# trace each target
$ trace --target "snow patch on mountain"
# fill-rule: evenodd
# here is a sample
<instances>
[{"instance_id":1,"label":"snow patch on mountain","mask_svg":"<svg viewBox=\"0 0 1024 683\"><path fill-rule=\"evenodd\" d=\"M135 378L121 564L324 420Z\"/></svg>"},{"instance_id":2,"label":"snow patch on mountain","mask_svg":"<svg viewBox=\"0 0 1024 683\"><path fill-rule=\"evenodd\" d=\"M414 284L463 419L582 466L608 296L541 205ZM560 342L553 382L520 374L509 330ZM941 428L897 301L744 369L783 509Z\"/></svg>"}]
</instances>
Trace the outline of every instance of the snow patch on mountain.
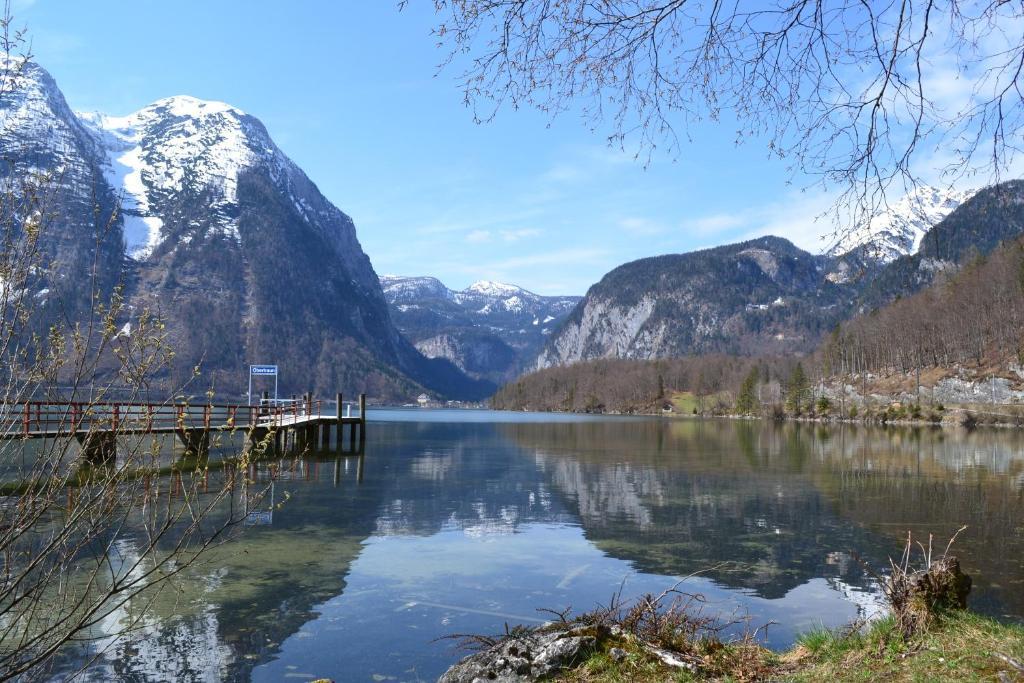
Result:
<instances>
[{"instance_id":1,"label":"snow patch on mountain","mask_svg":"<svg viewBox=\"0 0 1024 683\"><path fill-rule=\"evenodd\" d=\"M472 292L487 296L506 297L522 293L526 291L515 285L486 280L482 280L476 282L469 286L465 292Z\"/></svg>"},{"instance_id":2,"label":"snow patch on mountain","mask_svg":"<svg viewBox=\"0 0 1024 683\"><path fill-rule=\"evenodd\" d=\"M859 249L864 256L883 264L893 261L901 256L916 253L924 236L930 228L938 223L974 194L975 190L960 191L923 185L909 193L872 218L869 222L845 235L826 253L830 256L838 257Z\"/></svg>"},{"instance_id":3,"label":"snow patch on mountain","mask_svg":"<svg viewBox=\"0 0 1024 683\"><path fill-rule=\"evenodd\" d=\"M454 299L454 293L438 280L432 277L409 277L394 275L383 275L379 277L386 298L393 303L411 303L415 304L426 298L436 298L446 300Z\"/></svg>"},{"instance_id":4,"label":"snow patch on mountain","mask_svg":"<svg viewBox=\"0 0 1024 683\"><path fill-rule=\"evenodd\" d=\"M239 237L236 216L238 178L241 172L259 162L269 162L276 175L287 174L292 165L274 145L260 124L240 110L224 103L201 100L187 95L162 99L127 116L116 117L97 113L79 113L79 118L88 125L107 156L105 175L122 200L126 254L135 259L146 259L161 242L163 222L158 216L160 198L187 188L195 192L213 194L208 205L211 215L210 229L238 241ZM296 203L297 210L305 216L308 208Z\"/></svg>"}]
</instances>

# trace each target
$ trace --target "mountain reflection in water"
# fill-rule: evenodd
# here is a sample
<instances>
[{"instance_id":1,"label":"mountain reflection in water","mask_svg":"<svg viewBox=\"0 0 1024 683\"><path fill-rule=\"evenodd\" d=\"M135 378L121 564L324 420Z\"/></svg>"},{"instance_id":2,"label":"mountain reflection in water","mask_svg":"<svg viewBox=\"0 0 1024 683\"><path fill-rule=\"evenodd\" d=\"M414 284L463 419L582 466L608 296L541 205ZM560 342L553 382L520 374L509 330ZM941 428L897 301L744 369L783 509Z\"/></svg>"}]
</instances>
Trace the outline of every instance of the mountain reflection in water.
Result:
<instances>
[{"instance_id":1,"label":"mountain reflection in water","mask_svg":"<svg viewBox=\"0 0 1024 683\"><path fill-rule=\"evenodd\" d=\"M141 629L126 640L66 652L54 677L98 654L86 677L95 680L275 680L322 676L342 680L432 680L462 654L438 638L455 633L498 633L508 624L541 621L550 616L537 608L586 609L605 603L623 582L626 596L666 589L681 576L707 571L683 584L706 597L709 612L749 616L751 625L778 622L768 629L768 645L784 648L802 630L821 624L834 627L877 609L877 590L853 554L880 569L900 549L907 530L944 540L963 523L970 526L956 546L967 571L975 576L974 609L1017 621L1024 617L1024 462L1021 434L1009 431L945 432L737 422L518 415L452 411L376 411L364 458L299 460L274 485L279 507L267 525L251 526L186 573ZM118 614L105 626L108 632L130 615Z\"/></svg>"}]
</instances>

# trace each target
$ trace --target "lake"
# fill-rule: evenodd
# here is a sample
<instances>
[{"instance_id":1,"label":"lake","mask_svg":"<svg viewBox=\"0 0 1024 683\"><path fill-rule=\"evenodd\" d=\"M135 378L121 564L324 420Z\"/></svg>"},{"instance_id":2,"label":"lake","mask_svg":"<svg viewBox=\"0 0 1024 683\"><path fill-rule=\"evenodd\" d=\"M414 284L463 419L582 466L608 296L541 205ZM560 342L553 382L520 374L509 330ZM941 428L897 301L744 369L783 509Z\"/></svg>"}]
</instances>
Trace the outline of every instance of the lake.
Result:
<instances>
[{"instance_id":1,"label":"lake","mask_svg":"<svg viewBox=\"0 0 1024 683\"><path fill-rule=\"evenodd\" d=\"M512 414L482 411L371 410L365 456L290 461L273 484L274 508L268 504L237 537L185 573L145 626L120 642L99 641L67 654L66 667L97 656L86 676L93 680L243 680L432 681L463 654L446 635L502 633L506 625L539 623L552 617L541 609L585 611L609 602L619 589L626 598L664 590L689 574L681 589L703 596L705 612L766 629L766 644L783 649L802 631L819 625L840 626L879 610L879 589L861 562L880 570L900 551L908 530L945 542L959 526L969 525L955 547L976 584L969 603L983 613L1018 622L1024 618L1024 438L1019 431L953 431L642 418Z\"/></svg>"}]
</instances>

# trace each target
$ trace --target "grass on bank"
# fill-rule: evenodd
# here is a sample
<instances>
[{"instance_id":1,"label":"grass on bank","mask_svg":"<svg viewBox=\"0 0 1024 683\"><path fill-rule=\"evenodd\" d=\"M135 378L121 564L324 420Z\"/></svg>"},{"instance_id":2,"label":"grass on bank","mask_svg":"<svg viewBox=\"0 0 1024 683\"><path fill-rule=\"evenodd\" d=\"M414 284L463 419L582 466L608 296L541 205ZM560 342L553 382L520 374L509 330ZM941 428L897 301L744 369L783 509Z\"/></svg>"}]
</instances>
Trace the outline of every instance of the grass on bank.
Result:
<instances>
[{"instance_id":1,"label":"grass on bank","mask_svg":"<svg viewBox=\"0 0 1024 683\"><path fill-rule=\"evenodd\" d=\"M925 632L908 639L903 638L894 618L886 617L859 630L817 630L804 634L790 650L780 654L753 645L748 641L706 646L694 653L701 661L695 672L666 666L629 636L616 642L621 651L612 656L610 647L602 647L577 667L563 671L556 680L568 683L684 681L713 680L736 681L771 680L802 682L837 681L1024 681L1024 647L1024 627L1004 624L967 611L955 610L945 613Z\"/></svg>"}]
</instances>

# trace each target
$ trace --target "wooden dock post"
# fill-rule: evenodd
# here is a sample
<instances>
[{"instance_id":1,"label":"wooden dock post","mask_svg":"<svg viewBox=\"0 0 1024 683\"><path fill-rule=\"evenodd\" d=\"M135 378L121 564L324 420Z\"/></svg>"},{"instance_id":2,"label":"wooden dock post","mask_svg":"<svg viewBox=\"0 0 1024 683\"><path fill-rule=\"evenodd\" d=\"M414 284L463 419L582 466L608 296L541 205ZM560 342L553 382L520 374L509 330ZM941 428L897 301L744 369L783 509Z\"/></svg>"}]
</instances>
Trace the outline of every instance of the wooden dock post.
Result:
<instances>
[{"instance_id":1,"label":"wooden dock post","mask_svg":"<svg viewBox=\"0 0 1024 683\"><path fill-rule=\"evenodd\" d=\"M113 462L116 458L116 433L108 431L90 431L83 434L75 435L81 446L84 458L91 463L98 464Z\"/></svg>"},{"instance_id":2,"label":"wooden dock post","mask_svg":"<svg viewBox=\"0 0 1024 683\"><path fill-rule=\"evenodd\" d=\"M341 392L338 392L336 396L337 409L336 412L336 450L341 453L343 446L343 396Z\"/></svg>"},{"instance_id":3,"label":"wooden dock post","mask_svg":"<svg viewBox=\"0 0 1024 683\"><path fill-rule=\"evenodd\" d=\"M185 449L184 457L206 458L209 454L210 440L210 431L206 428L201 429L191 428L186 428L177 430L177 435Z\"/></svg>"},{"instance_id":4,"label":"wooden dock post","mask_svg":"<svg viewBox=\"0 0 1024 683\"><path fill-rule=\"evenodd\" d=\"M366 395L362 392L359 396L359 445L361 451L365 445L366 437Z\"/></svg>"}]
</instances>

